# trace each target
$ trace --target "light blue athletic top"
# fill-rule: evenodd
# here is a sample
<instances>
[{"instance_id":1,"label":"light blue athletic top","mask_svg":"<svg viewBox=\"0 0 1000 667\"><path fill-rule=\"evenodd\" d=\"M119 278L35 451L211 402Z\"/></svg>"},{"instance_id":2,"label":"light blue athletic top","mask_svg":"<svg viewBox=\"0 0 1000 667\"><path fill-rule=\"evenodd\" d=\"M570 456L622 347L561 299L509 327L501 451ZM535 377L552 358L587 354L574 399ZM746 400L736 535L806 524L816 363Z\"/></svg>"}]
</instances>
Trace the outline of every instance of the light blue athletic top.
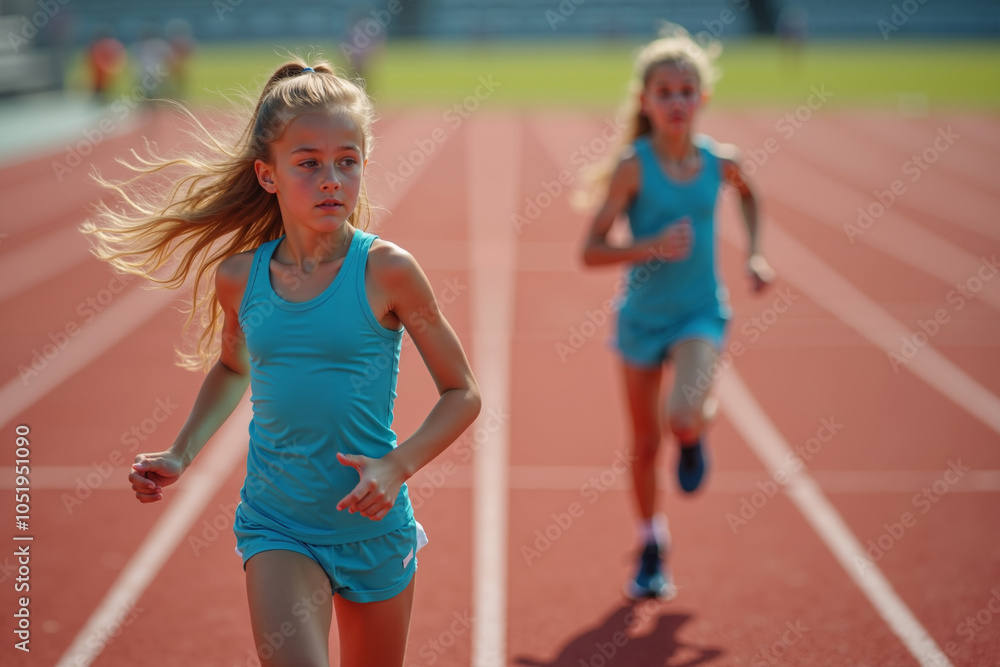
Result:
<instances>
[{"instance_id":1,"label":"light blue athletic top","mask_svg":"<svg viewBox=\"0 0 1000 667\"><path fill-rule=\"evenodd\" d=\"M657 325L664 325L697 313L713 313L727 320L731 315L728 293L719 275L716 262L715 209L722 178L721 168L713 139L704 135L696 135L692 140L701 153L702 165L697 175L691 181L678 181L665 174L647 135L634 140L635 153L640 166L640 188L626 212L633 236L637 241L658 236L667 225L685 216L691 217L692 239L690 256L680 261L648 260L634 263L628 274L628 287L621 309L623 315L637 317Z\"/></svg>"},{"instance_id":2,"label":"light blue athletic top","mask_svg":"<svg viewBox=\"0 0 1000 667\"><path fill-rule=\"evenodd\" d=\"M341 269L328 287L319 296L301 303L287 302L275 293L270 278L270 259L284 237L262 244L256 251L239 315L251 362L251 397L253 409L246 477L238 510L248 519L308 543L329 545L358 541L385 534L403 526L413 515L405 483L392 509L380 522L335 507L359 482L358 471L337 461L336 452L380 458L396 446L396 435L391 428L402 333L382 327L369 307L364 281L368 250L376 236L356 229Z\"/></svg>"}]
</instances>

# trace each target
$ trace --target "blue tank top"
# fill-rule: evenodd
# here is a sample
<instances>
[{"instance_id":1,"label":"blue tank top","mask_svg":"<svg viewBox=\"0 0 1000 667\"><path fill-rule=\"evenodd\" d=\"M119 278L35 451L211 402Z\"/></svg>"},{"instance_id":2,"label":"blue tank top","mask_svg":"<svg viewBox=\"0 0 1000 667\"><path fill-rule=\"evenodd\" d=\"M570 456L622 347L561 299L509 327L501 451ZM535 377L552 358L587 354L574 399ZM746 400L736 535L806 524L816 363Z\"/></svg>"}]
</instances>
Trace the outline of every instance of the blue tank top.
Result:
<instances>
[{"instance_id":1,"label":"blue tank top","mask_svg":"<svg viewBox=\"0 0 1000 667\"><path fill-rule=\"evenodd\" d=\"M391 532L408 522L413 513L404 483L390 512L380 522L336 509L336 503L360 481L358 471L337 461L337 452L380 458L396 447L396 435L391 428L402 333L382 327L369 307L364 280L368 251L376 236L356 229L341 267L331 284L317 297L301 303L287 302L275 293L270 278L270 259L284 237L262 244L256 251L238 317L250 357L252 415L246 479L241 490L239 510L248 519L308 543L329 545L363 540Z\"/></svg>"},{"instance_id":2,"label":"blue tank top","mask_svg":"<svg viewBox=\"0 0 1000 667\"><path fill-rule=\"evenodd\" d=\"M627 211L631 232L636 241L658 236L667 225L685 216L691 217L692 241L690 256L680 261L661 261L653 259L633 264L628 274L628 287L621 307L622 313L662 323L705 312L727 319L731 316L727 290L720 278L716 264L715 211L722 178L721 168L713 140L705 135L697 135L692 139L701 156L701 169L691 181L676 181L665 174L647 134L634 140L635 154L640 166L640 186Z\"/></svg>"}]
</instances>

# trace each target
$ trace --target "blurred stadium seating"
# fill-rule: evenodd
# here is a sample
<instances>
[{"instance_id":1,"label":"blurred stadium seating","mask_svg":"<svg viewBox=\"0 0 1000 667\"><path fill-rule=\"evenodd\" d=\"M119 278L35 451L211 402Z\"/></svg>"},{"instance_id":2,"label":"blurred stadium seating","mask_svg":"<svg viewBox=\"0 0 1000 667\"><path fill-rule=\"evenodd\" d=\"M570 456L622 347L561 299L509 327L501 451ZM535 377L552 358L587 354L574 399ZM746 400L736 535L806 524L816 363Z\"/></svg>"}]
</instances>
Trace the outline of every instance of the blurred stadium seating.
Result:
<instances>
[{"instance_id":1,"label":"blurred stadium seating","mask_svg":"<svg viewBox=\"0 0 1000 667\"><path fill-rule=\"evenodd\" d=\"M435 38L503 37L541 37L650 36L660 19L667 18L693 31L705 30L705 23L717 20L726 9L736 18L725 27L726 37L739 37L755 31L767 31L767 16L772 24L779 10L790 3L775 1L759 3L757 14L766 17L762 25L749 0L398 0L403 9L388 27L389 33ZM384 9L387 0L359 4L358 0L299 0L292 4L280 4L267 0L180 0L138 3L127 0L72 0L80 20L76 33L84 37L98 22L114 23L122 40L135 38L145 23L179 17L190 22L198 39L248 39L276 36L307 36L340 35L347 14ZM907 24L907 36L994 36L1000 34L1000 3L995 0L951 0L942 3L923 0L800 0L794 3L807 11L811 36L880 37L875 23L890 16L893 3L919 7ZM572 13L572 19L557 23L554 31L545 12L560 12L560 6L586 8Z\"/></svg>"}]
</instances>

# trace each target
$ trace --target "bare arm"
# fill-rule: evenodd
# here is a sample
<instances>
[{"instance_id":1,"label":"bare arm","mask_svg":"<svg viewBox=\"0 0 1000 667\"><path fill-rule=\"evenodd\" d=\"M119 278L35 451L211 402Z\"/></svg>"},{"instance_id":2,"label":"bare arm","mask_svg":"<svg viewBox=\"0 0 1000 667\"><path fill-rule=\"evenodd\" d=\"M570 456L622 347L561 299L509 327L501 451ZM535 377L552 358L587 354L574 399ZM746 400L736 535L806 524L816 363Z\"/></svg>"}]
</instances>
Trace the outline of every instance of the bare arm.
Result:
<instances>
[{"instance_id":1,"label":"bare arm","mask_svg":"<svg viewBox=\"0 0 1000 667\"><path fill-rule=\"evenodd\" d=\"M668 226L665 233L656 238L634 242L626 246L614 246L608 243L607 236L616 218L624 212L638 192L640 180L639 161L633 155L623 159L612 174L608 194L593 222L582 253L584 265L596 266L627 262L631 263L653 258L670 260L684 258L690 250L690 226L682 223Z\"/></svg>"},{"instance_id":2,"label":"bare arm","mask_svg":"<svg viewBox=\"0 0 1000 667\"><path fill-rule=\"evenodd\" d=\"M773 281L775 277L774 272L760 250L760 237L759 208L754 189L740 166L739 154L735 147L727 147L730 151L730 156L722 159L723 181L736 189L740 197L741 211L748 234L748 250L747 271L751 278L754 291L760 291Z\"/></svg>"},{"instance_id":3,"label":"bare arm","mask_svg":"<svg viewBox=\"0 0 1000 667\"><path fill-rule=\"evenodd\" d=\"M380 310L393 312L400 322L411 325L407 329L439 392L439 399L421 425L395 449L381 459L339 454L340 462L358 468L361 478L355 489L338 503L337 510L346 509L377 520L383 518L392 506L402 483L445 450L473 423L481 408L480 392L459 339L440 311L430 284L414 258L408 253L392 244L382 243L369 254L369 264L377 289L372 290L384 300Z\"/></svg>"},{"instance_id":4,"label":"bare arm","mask_svg":"<svg viewBox=\"0 0 1000 667\"><path fill-rule=\"evenodd\" d=\"M160 452L138 454L129 478L140 502L153 502L162 499L162 487L175 483L212 436L231 414L242 398L249 383L249 363L244 338L238 324L237 311L244 290L249 269L245 253L227 259L220 264L216 278L216 290L224 315L221 357L207 374L188 418L168 450Z\"/></svg>"}]
</instances>

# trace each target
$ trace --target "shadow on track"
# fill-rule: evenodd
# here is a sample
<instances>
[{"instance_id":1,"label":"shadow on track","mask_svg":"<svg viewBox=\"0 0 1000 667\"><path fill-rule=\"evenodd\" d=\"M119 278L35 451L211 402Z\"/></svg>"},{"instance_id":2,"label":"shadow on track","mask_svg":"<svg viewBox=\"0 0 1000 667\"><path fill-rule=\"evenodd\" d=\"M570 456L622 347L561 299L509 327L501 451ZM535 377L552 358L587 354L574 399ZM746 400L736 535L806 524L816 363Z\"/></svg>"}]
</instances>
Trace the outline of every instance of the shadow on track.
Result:
<instances>
[{"instance_id":1,"label":"shadow on track","mask_svg":"<svg viewBox=\"0 0 1000 667\"><path fill-rule=\"evenodd\" d=\"M638 667L662 667L668 659L675 656L683 660L675 667L689 667L707 662L723 654L719 648L702 648L681 644L676 638L679 628L692 617L686 614L666 613L659 601L646 601L623 605L611 611L598 626L586 629L568 642L551 662L542 662L526 656L516 656L513 663L530 667L602 667L606 665L626 665Z\"/></svg>"}]
</instances>

